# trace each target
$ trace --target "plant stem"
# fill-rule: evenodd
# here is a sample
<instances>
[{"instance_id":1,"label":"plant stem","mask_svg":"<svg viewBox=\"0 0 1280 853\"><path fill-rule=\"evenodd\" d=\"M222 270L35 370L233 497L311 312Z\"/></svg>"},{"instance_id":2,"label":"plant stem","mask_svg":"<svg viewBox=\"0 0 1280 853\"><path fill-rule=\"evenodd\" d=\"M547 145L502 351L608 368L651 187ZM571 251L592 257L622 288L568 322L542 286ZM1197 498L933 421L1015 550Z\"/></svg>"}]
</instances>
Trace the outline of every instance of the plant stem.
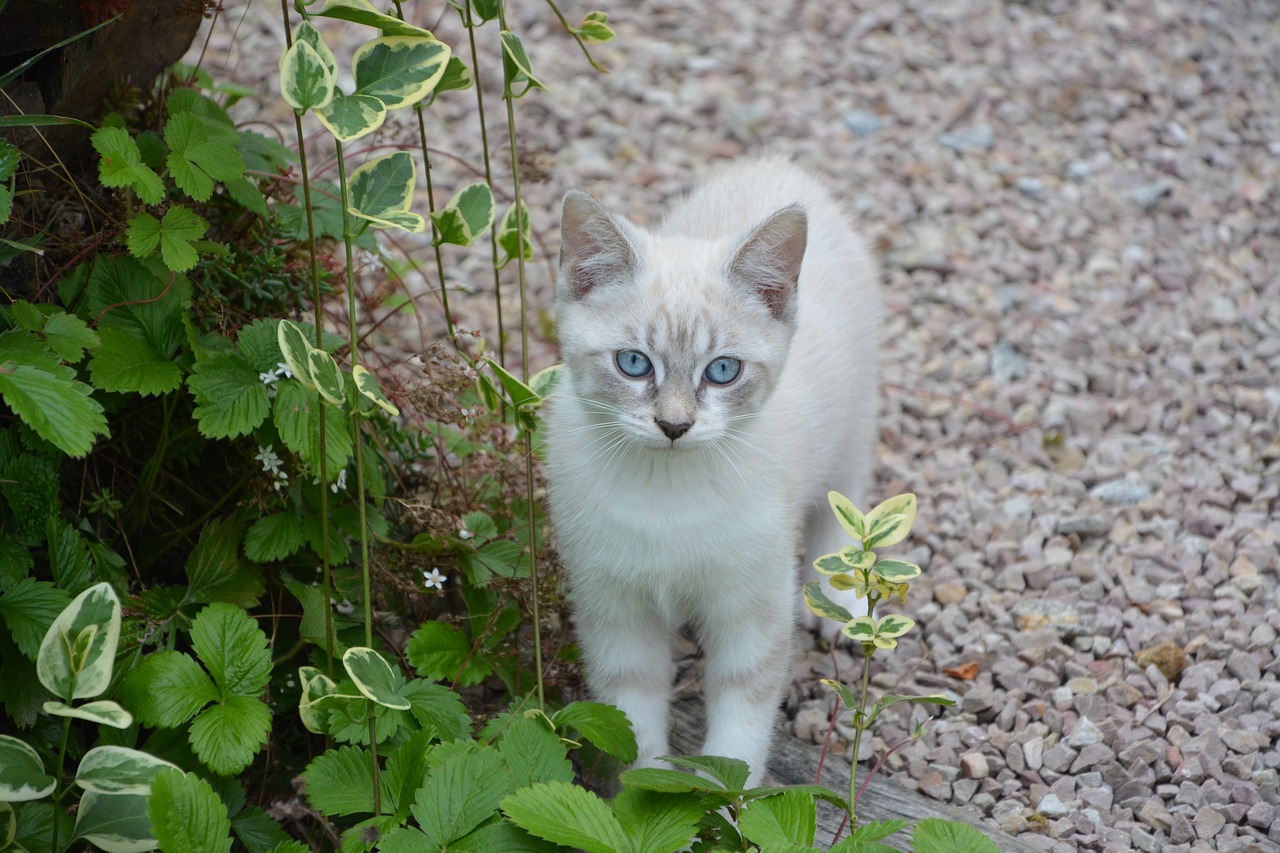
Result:
<instances>
[{"instance_id":1,"label":"plant stem","mask_svg":"<svg viewBox=\"0 0 1280 853\"><path fill-rule=\"evenodd\" d=\"M533 443L532 434L524 429L526 488L530 554L530 572L532 588L532 614L537 694L540 709L545 709L545 703L540 616L540 592L534 486ZM504 77L504 99L506 107L508 130L508 142L512 173L516 234L524 234L523 209L521 201L520 175L515 127L514 101L509 80ZM519 242L516 254L519 288L521 354L521 377L527 383L529 375L528 319L526 289L526 269L523 247ZM506 31L505 1L498 4L500 27Z\"/></svg>"},{"instance_id":2,"label":"plant stem","mask_svg":"<svg viewBox=\"0 0 1280 853\"><path fill-rule=\"evenodd\" d=\"M492 193L493 183L483 93L479 67L471 0L463 0L464 25L467 30L477 104L485 179ZM502 311L500 271L498 265L498 252L496 228L490 228L491 253L494 281L496 320L498 331L497 351L499 364L505 368L505 330ZM510 122L510 92L509 83L504 82L504 95L508 104L508 117ZM500 27L506 29L504 4L499 3ZM523 313L523 296L520 308Z\"/></svg>"},{"instance_id":3,"label":"plant stem","mask_svg":"<svg viewBox=\"0 0 1280 853\"><path fill-rule=\"evenodd\" d=\"M857 785L857 773L861 740L866 726L865 719L865 711L868 697L870 676L870 662L875 646L864 642L861 647L862 651L862 669L858 702L854 718L855 731L851 764L849 793L850 819L850 832L858 827L856 798L860 790ZM868 595L868 616L873 616L879 598L873 593Z\"/></svg>"},{"instance_id":4,"label":"plant stem","mask_svg":"<svg viewBox=\"0 0 1280 853\"><path fill-rule=\"evenodd\" d=\"M369 535L367 514L365 473L363 464L362 415L357 401L351 411L353 450L356 469L356 497L359 519L365 646L373 649L373 622ZM352 369L359 364L357 313L355 295L353 240L346 170L342 142L335 138L336 153L343 214L343 231L345 255L350 358ZM378 750L376 736L376 720L370 716L370 746L375 814L381 814Z\"/></svg>"},{"instance_id":5,"label":"plant stem","mask_svg":"<svg viewBox=\"0 0 1280 853\"><path fill-rule=\"evenodd\" d=\"M448 337L456 347L455 330L449 305L442 255L442 248L438 240L439 234L435 219L429 217L431 223L432 243L438 281ZM414 109L417 116L424 166L428 207L430 214L436 213L432 179L432 170L427 141L424 114L421 104L415 104Z\"/></svg>"},{"instance_id":6,"label":"plant stem","mask_svg":"<svg viewBox=\"0 0 1280 853\"><path fill-rule=\"evenodd\" d=\"M54 777L58 785L61 786L66 752L68 743L71 717L64 717L61 740ZM50 849L51 853L57 853L59 829L58 810L61 800L65 793L65 789L56 790L53 800L52 824Z\"/></svg>"}]
</instances>

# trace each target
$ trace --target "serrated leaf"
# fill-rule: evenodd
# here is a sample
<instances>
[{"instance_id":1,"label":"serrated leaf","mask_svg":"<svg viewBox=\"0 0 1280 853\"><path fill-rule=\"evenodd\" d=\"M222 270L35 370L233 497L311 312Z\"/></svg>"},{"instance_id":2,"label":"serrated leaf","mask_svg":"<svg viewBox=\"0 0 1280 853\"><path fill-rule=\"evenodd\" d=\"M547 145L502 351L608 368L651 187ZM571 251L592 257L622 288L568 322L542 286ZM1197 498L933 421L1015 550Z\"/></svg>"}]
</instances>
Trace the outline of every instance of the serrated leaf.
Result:
<instances>
[{"instance_id":1,"label":"serrated leaf","mask_svg":"<svg viewBox=\"0 0 1280 853\"><path fill-rule=\"evenodd\" d=\"M324 405L316 391L307 389L295 381L283 380L276 384L278 389L273 409L273 421L285 446L299 455L305 465L312 471L320 470L321 447L319 437L319 425L322 412L326 420L326 443L324 448L328 471L335 472L347 467L351 459L352 441L348 426L348 420L338 408Z\"/></svg>"},{"instance_id":2,"label":"serrated leaf","mask_svg":"<svg viewBox=\"0 0 1280 853\"><path fill-rule=\"evenodd\" d=\"M164 137L169 149L166 164L178 187L197 201L207 201L211 197L214 181L224 182L242 177L246 164L230 142L209 135L206 123L193 113L183 112L170 115L164 129Z\"/></svg>"},{"instance_id":3,"label":"serrated leaf","mask_svg":"<svg viewBox=\"0 0 1280 853\"><path fill-rule=\"evenodd\" d=\"M324 400L334 406L340 406L345 403L343 374L333 357L323 350L312 348L307 353L307 367L313 385Z\"/></svg>"},{"instance_id":4,"label":"serrated leaf","mask_svg":"<svg viewBox=\"0 0 1280 853\"><path fill-rule=\"evenodd\" d=\"M584 850L588 853L619 853L630 849L630 842L620 823L604 801L586 789L560 782L538 784L517 791L502 800L502 808L510 820L536 836L560 845Z\"/></svg>"},{"instance_id":5,"label":"serrated leaf","mask_svg":"<svg viewBox=\"0 0 1280 853\"><path fill-rule=\"evenodd\" d=\"M190 725L189 742L197 757L216 774L224 776L238 774L247 767L267 740L271 726L271 709L258 698L242 695L233 695L203 710Z\"/></svg>"},{"instance_id":6,"label":"serrated leaf","mask_svg":"<svg viewBox=\"0 0 1280 853\"><path fill-rule=\"evenodd\" d=\"M313 853L309 847L303 847L300 842L291 841L281 826L260 808L255 806L250 806L235 813L231 819L232 832L242 848L249 853Z\"/></svg>"},{"instance_id":7,"label":"serrated leaf","mask_svg":"<svg viewBox=\"0 0 1280 853\"><path fill-rule=\"evenodd\" d=\"M126 187L132 188L145 203L151 205L159 204L164 195L164 185L159 176L149 167L143 164L141 154L136 143L124 129L104 126L91 136L91 143L101 156L99 163L99 178L104 186L119 188Z\"/></svg>"},{"instance_id":8,"label":"serrated leaf","mask_svg":"<svg viewBox=\"0 0 1280 853\"><path fill-rule=\"evenodd\" d=\"M199 603L221 601L247 608L256 605L265 589L261 573L256 567L246 564L239 554L239 547L244 535L242 525L231 519L214 519L202 528L196 545L186 561L185 570L188 582L186 600Z\"/></svg>"},{"instance_id":9,"label":"serrated leaf","mask_svg":"<svg viewBox=\"0 0 1280 853\"><path fill-rule=\"evenodd\" d=\"M230 851L232 840L230 836L231 826L225 805L207 782L191 774L185 774L176 768L163 770L154 778L149 806L149 815L154 834L165 853L214 853Z\"/></svg>"},{"instance_id":10,"label":"serrated leaf","mask_svg":"<svg viewBox=\"0 0 1280 853\"><path fill-rule=\"evenodd\" d=\"M533 75L531 64L521 40L509 30L501 30L500 34L503 50L505 80L513 98L519 98L534 88L543 89L547 88ZM514 87L521 83L525 84L523 89L517 92Z\"/></svg>"},{"instance_id":11,"label":"serrated leaf","mask_svg":"<svg viewBox=\"0 0 1280 853\"><path fill-rule=\"evenodd\" d=\"M335 79L334 70L309 42L300 38L281 56L279 71L281 94L286 103L299 113L328 105L332 100L335 89Z\"/></svg>"},{"instance_id":12,"label":"serrated leaf","mask_svg":"<svg viewBox=\"0 0 1280 853\"><path fill-rule=\"evenodd\" d=\"M266 200L258 186L245 178L243 177L224 182L224 187L227 193L235 202L251 212L265 218L270 213Z\"/></svg>"},{"instance_id":13,"label":"serrated leaf","mask_svg":"<svg viewBox=\"0 0 1280 853\"><path fill-rule=\"evenodd\" d=\"M46 774L38 754L31 746L16 738L0 734L0 802L23 802L42 798L52 793L56 787L56 780Z\"/></svg>"},{"instance_id":14,"label":"serrated leaf","mask_svg":"<svg viewBox=\"0 0 1280 853\"><path fill-rule=\"evenodd\" d=\"M920 821L912 831L912 849L917 853L999 853L998 847L980 831L969 825L936 818L927 818Z\"/></svg>"},{"instance_id":15,"label":"serrated leaf","mask_svg":"<svg viewBox=\"0 0 1280 853\"><path fill-rule=\"evenodd\" d=\"M98 336L81 318L58 310L44 321L43 334L47 343L66 362L73 364L81 360L86 350L96 347L99 342Z\"/></svg>"},{"instance_id":16,"label":"serrated leaf","mask_svg":"<svg viewBox=\"0 0 1280 853\"><path fill-rule=\"evenodd\" d=\"M433 732L439 740L448 741L470 737L472 724L470 715L456 692L443 685L431 684L418 678L409 682L400 694L411 703L410 713L422 728Z\"/></svg>"},{"instance_id":17,"label":"serrated leaf","mask_svg":"<svg viewBox=\"0 0 1280 853\"><path fill-rule=\"evenodd\" d=\"M77 458L85 456L94 445L96 437L109 433L101 405L90 397L92 389L85 383L75 380L73 370L58 366L48 369L14 362L3 349L3 335L0 335L0 397L9 408L41 437L68 455Z\"/></svg>"},{"instance_id":18,"label":"serrated leaf","mask_svg":"<svg viewBox=\"0 0 1280 853\"><path fill-rule=\"evenodd\" d=\"M311 14L343 20L379 29L385 34L426 37L431 37L431 32L409 24L395 17L381 13L367 0L328 0L320 11Z\"/></svg>"},{"instance_id":19,"label":"serrated leaf","mask_svg":"<svg viewBox=\"0 0 1280 853\"><path fill-rule=\"evenodd\" d=\"M669 756L664 759L671 764L704 773L731 791L743 790L750 775L750 769L745 761L738 759L719 756Z\"/></svg>"},{"instance_id":20,"label":"serrated leaf","mask_svg":"<svg viewBox=\"0 0 1280 853\"><path fill-rule=\"evenodd\" d=\"M805 604L811 611L820 616L833 619L842 623L846 623L853 618L851 613L845 608L831 601L825 594L817 581L811 581L804 584L803 591Z\"/></svg>"},{"instance_id":21,"label":"serrated leaf","mask_svg":"<svg viewBox=\"0 0 1280 853\"><path fill-rule=\"evenodd\" d=\"M74 706L52 701L44 703L42 707L43 712L52 716L59 716L85 720L97 724L119 729L129 728L133 721L132 716L115 702L108 700L98 700Z\"/></svg>"},{"instance_id":22,"label":"serrated leaf","mask_svg":"<svg viewBox=\"0 0 1280 853\"><path fill-rule=\"evenodd\" d=\"M24 577L0 598L0 613L14 642L22 653L32 660L36 658L44 637L52 624L70 603L71 597L66 591L55 587L52 583Z\"/></svg>"},{"instance_id":23,"label":"serrated leaf","mask_svg":"<svg viewBox=\"0 0 1280 853\"><path fill-rule=\"evenodd\" d=\"M345 652L342 659L344 668L361 694L376 704L397 710L408 710L411 704L398 694L405 683L403 675L397 672L372 648L352 647Z\"/></svg>"},{"instance_id":24,"label":"serrated leaf","mask_svg":"<svg viewBox=\"0 0 1280 853\"><path fill-rule=\"evenodd\" d=\"M813 796L801 791L784 791L779 794L750 801L744 805L739 817L739 826L745 838L758 845L813 844L816 825L816 809Z\"/></svg>"},{"instance_id":25,"label":"serrated leaf","mask_svg":"<svg viewBox=\"0 0 1280 853\"><path fill-rule=\"evenodd\" d=\"M372 775L371 757L368 751L359 747L348 746L326 751L311 762L302 774L306 798L311 805L324 815L339 816L373 812Z\"/></svg>"},{"instance_id":26,"label":"serrated leaf","mask_svg":"<svg viewBox=\"0 0 1280 853\"><path fill-rule=\"evenodd\" d=\"M315 110L315 115L339 142L348 143L378 129L384 123L387 113L387 109L380 100L372 96L358 94L346 95L340 90L335 90L331 101L324 107Z\"/></svg>"},{"instance_id":27,"label":"serrated leaf","mask_svg":"<svg viewBox=\"0 0 1280 853\"><path fill-rule=\"evenodd\" d=\"M420 676L433 680L456 682L458 686L467 686L478 683L492 672L491 665L483 655L475 654L471 642L461 630L454 626L438 622L426 622L414 631L410 637L405 650L406 658Z\"/></svg>"},{"instance_id":28,"label":"serrated leaf","mask_svg":"<svg viewBox=\"0 0 1280 853\"><path fill-rule=\"evenodd\" d=\"M450 853L494 853L498 851L505 853L558 853L564 849L531 835L521 828L507 821L497 821L482 826L451 844L449 848ZM420 847L411 847L402 853L419 853Z\"/></svg>"},{"instance_id":29,"label":"serrated leaf","mask_svg":"<svg viewBox=\"0 0 1280 853\"><path fill-rule=\"evenodd\" d=\"M186 383L196 403L193 415L202 434L210 438L232 438L252 432L266 419L270 406L267 390L254 368L239 353L219 352L197 360Z\"/></svg>"},{"instance_id":30,"label":"serrated leaf","mask_svg":"<svg viewBox=\"0 0 1280 853\"><path fill-rule=\"evenodd\" d=\"M566 749L559 737L537 721L523 717L517 717L505 729L496 747L506 762L511 774L512 788L517 789L536 783L553 781L572 782L574 777L573 767L566 755Z\"/></svg>"},{"instance_id":31,"label":"serrated leaf","mask_svg":"<svg viewBox=\"0 0 1280 853\"><path fill-rule=\"evenodd\" d=\"M121 612L119 598L108 583L100 583L82 592L59 614L44 636L37 654L36 665L41 683L54 695L65 700L94 697L105 691L110 682L120 634Z\"/></svg>"},{"instance_id":32,"label":"serrated leaf","mask_svg":"<svg viewBox=\"0 0 1280 853\"><path fill-rule=\"evenodd\" d=\"M353 215L371 222L378 227L385 227L387 223L412 232L425 230L425 222L421 216L409 210L412 203L416 181L416 168L408 152L399 151L375 158L359 167L350 176L350 201L349 212Z\"/></svg>"},{"instance_id":33,"label":"serrated leaf","mask_svg":"<svg viewBox=\"0 0 1280 853\"><path fill-rule=\"evenodd\" d=\"M357 94L375 97L389 110L401 108L420 101L427 96L444 74L451 52L448 46L429 36L413 35L396 35L374 39L364 43L354 52L352 64Z\"/></svg>"},{"instance_id":34,"label":"serrated leaf","mask_svg":"<svg viewBox=\"0 0 1280 853\"><path fill-rule=\"evenodd\" d=\"M553 721L557 728L565 727L574 729L601 750L625 764L633 763L637 756L637 746L631 724L624 712L613 706L596 702L579 701L566 706L554 714Z\"/></svg>"},{"instance_id":35,"label":"serrated leaf","mask_svg":"<svg viewBox=\"0 0 1280 853\"><path fill-rule=\"evenodd\" d=\"M399 416L399 409L387 399L376 376L362 365L357 364L352 367L352 378L358 392L392 416Z\"/></svg>"},{"instance_id":36,"label":"serrated leaf","mask_svg":"<svg viewBox=\"0 0 1280 853\"><path fill-rule=\"evenodd\" d=\"M209 677L194 659L182 652L163 650L148 655L125 677L120 690L121 699L145 726L160 728L173 728L186 722L196 715L205 705L218 700L219 694Z\"/></svg>"},{"instance_id":37,"label":"serrated leaf","mask_svg":"<svg viewBox=\"0 0 1280 853\"><path fill-rule=\"evenodd\" d=\"M101 794L95 791L86 791L80 800L76 816L74 838L86 841L109 853L141 853L155 849L157 843L151 834L151 823L147 813L148 795L132 794Z\"/></svg>"},{"instance_id":38,"label":"serrated leaf","mask_svg":"<svg viewBox=\"0 0 1280 853\"><path fill-rule=\"evenodd\" d=\"M10 178L15 174L21 159L20 151L13 145L7 141L0 139L0 181L4 181Z\"/></svg>"},{"instance_id":39,"label":"serrated leaf","mask_svg":"<svg viewBox=\"0 0 1280 853\"><path fill-rule=\"evenodd\" d=\"M620 775L620 780L625 787L665 793L683 793L696 792L718 796L726 802L736 796L736 792L728 792L721 783L687 772L662 768L639 768L623 771Z\"/></svg>"},{"instance_id":40,"label":"serrated leaf","mask_svg":"<svg viewBox=\"0 0 1280 853\"><path fill-rule=\"evenodd\" d=\"M465 835L493 816L503 798L511 788L511 779L505 763L497 751L488 746L470 746L465 749L452 752L437 762L432 762L427 782L420 790L410 810L428 841L429 849L442 848Z\"/></svg>"},{"instance_id":41,"label":"serrated leaf","mask_svg":"<svg viewBox=\"0 0 1280 853\"><path fill-rule=\"evenodd\" d=\"M94 385L103 390L124 393L135 393L145 396L157 396L177 389L182 384L182 371L178 364L158 351L134 332L121 327L105 326L99 330L101 344L94 351L88 366Z\"/></svg>"},{"instance_id":42,"label":"serrated leaf","mask_svg":"<svg viewBox=\"0 0 1280 853\"><path fill-rule=\"evenodd\" d=\"M261 695L270 676L271 662L266 636L251 617L241 608L225 603L215 603L207 606L194 619L190 632L192 647L209 672L224 699L234 694L255 697Z\"/></svg>"},{"instance_id":43,"label":"serrated leaf","mask_svg":"<svg viewBox=\"0 0 1280 853\"><path fill-rule=\"evenodd\" d=\"M848 498L838 492L832 491L828 493L828 501L840 525L850 537L860 542L866 534L867 526L865 517L853 504Z\"/></svg>"},{"instance_id":44,"label":"serrated leaf","mask_svg":"<svg viewBox=\"0 0 1280 853\"><path fill-rule=\"evenodd\" d=\"M697 835L700 819L704 817L705 807L701 799L682 795L666 794L646 790L624 788L609 805L631 841L631 849L638 851L670 851L685 850Z\"/></svg>"},{"instance_id":45,"label":"serrated leaf","mask_svg":"<svg viewBox=\"0 0 1280 853\"><path fill-rule=\"evenodd\" d=\"M75 783L83 789L105 794L131 793L145 795L150 791L152 781L160 771L167 768L178 770L175 764L138 750L117 746L98 746L86 752L76 769Z\"/></svg>"},{"instance_id":46,"label":"serrated leaf","mask_svg":"<svg viewBox=\"0 0 1280 853\"><path fill-rule=\"evenodd\" d=\"M245 555L251 560L259 563L270 562L283 559L296 553L305 543L301 520L294 512L283 512L259 518L247 532L244 542Z\"/></svg>"}]
</instances>

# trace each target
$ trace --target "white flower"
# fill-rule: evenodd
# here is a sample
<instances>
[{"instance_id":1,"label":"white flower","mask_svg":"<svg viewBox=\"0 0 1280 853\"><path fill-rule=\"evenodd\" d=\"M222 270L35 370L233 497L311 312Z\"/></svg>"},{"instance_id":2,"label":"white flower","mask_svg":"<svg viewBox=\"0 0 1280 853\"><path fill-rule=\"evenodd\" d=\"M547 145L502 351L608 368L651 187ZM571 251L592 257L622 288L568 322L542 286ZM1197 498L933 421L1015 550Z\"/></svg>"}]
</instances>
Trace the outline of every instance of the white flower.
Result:
<instances>
[{"instance_id":1,"label":"white flower","mask_svg":"<svg viewBox=\"0 0 1280 853\"><path fill-rule=\"evenodd\" d=\"M259 446L259 451L254 458L262 463L264 473L267 472L280 479L287 479L287 475L282 470L283 461L275 452L272 446Z\"/></svg>"},{"instance_id":2,"label":"white flower","mask_svg":"<svg viewBox=\"0 0 1280 853\"><path fill-rule=\"evenodd\" d=\"M460 525L458 534L460 539L467 540L471 539L473 535L471 531L466 528L465 523Z\"/></svg>"},{"instance_id":3,"label":"white flower","mask_svg":"<svg viewBox=\"0 0 1280 853\"><path fill-rule=\"evenodd\" d=\"M265 385L269 386L275 383L279 378L279 374L274 370L269 370L258 374L261 382Z\"/></svg>"},{"instance_id":4,"label":"white flower","mask_svg":"<svg viewBox=\"0 0 1280 853\"><path fill-rule=\"evenodd\" d=\"M433 587L442 591L444 583L448 580L447 576L443 575L438 568L433 568L430 572L423 570L424 586L429 589Z\"/></svg>"},{"instance_id":5,"label":"white flower","mask_svg":"<svg viewBox=\"0 0 1280 853\"><path fill-rule=\"evenodd\" d=\"M276 374L285 378L293 378L293 373L286 363L280 361L277 365Z\"/></svg>"},{"instance_id":6,"label":"white flower","mask_svg":"<svg viewBox=\"0 0 1280 853\"><path fill-rule=\"evenodd\" d=\"M347 469L342 469L339 473L334 483L330 487L331 491L336 494L340 490L345 490L347 487Z\"/></svg>"}]
</instances>

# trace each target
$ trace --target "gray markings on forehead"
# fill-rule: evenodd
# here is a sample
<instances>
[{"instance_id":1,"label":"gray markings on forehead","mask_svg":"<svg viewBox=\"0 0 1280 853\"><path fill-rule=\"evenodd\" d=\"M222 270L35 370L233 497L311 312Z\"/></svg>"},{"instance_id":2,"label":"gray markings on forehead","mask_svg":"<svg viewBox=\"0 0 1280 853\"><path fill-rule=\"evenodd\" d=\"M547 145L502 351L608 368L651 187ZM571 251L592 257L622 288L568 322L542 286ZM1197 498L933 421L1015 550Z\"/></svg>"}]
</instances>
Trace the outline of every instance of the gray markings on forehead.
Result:
<instances>
[{"instance_id":1,"label":"gray markings on forehead","mask_svg":"<svg viewBox=\"0 0 1280 853\"><path fill-rule=\"evenodd\" d=\"M710 354L719 346L719 336L709 312L704 309L674 312L667 306L661 306L649 321L645 334L646 345L667 359L682 356L695 358Z\"/></svg>"}]
</instances>

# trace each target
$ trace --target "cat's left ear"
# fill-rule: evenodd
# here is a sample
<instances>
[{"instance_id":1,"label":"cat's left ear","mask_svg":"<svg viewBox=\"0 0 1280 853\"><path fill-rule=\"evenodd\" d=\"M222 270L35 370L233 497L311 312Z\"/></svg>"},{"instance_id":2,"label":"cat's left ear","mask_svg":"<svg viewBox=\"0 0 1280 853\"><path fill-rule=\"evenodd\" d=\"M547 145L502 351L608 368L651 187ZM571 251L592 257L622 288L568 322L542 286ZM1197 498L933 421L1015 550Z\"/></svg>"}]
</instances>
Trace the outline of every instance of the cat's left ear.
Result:
<instances>
[{"instance_id":1,"label":"cat's left ear","mask_svg":"<svg viewBox=\"0 0 1280 853\"><path fill-rule=\"evenodd\" d=\"M752 290L756 296L764 302L776 319L791 323L795 317L798 280L807 244L807 216L800 206L794 205L776 212L745 239L729 265L729 274L732 280Z\"/></svg>"}]
</instances>

